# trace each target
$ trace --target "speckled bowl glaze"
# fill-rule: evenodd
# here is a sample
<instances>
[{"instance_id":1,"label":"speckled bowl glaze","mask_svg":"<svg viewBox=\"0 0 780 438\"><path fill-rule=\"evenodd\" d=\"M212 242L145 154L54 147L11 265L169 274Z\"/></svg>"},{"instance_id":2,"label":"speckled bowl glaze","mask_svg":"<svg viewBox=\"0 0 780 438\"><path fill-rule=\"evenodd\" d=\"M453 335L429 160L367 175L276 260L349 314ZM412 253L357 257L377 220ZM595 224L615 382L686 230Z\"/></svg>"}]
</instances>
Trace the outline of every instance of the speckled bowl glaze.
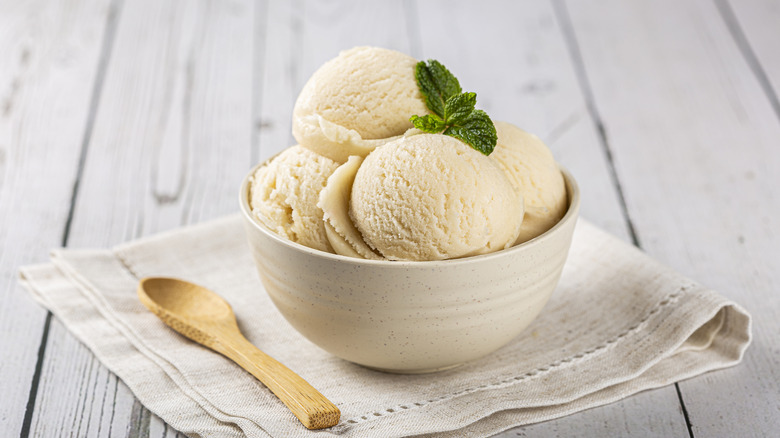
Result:
<instances>
[{"instance_id":1,"label":"speckled bowl glaze","mask_svg":"<svg viewBox=\"0 0 780 438\"><path fill-rule=\"evenodd\" d=\"M318 251L292 242L277 235L253 219L249 205L249 178L254 170L244 180L240 190L240 203L248 239L265 289L280 312L295 329L315 344L336 356L378 370L399 373L422 373L446 369L485 356L506 344L521 333L541 311L558 283L569 249L580 205L579 188L570 173L562 168L570 202L565 217L549 231L527 242L495 253L452 260L424 262L375 261L352 258Z\"/></svg>"}]
</instances>

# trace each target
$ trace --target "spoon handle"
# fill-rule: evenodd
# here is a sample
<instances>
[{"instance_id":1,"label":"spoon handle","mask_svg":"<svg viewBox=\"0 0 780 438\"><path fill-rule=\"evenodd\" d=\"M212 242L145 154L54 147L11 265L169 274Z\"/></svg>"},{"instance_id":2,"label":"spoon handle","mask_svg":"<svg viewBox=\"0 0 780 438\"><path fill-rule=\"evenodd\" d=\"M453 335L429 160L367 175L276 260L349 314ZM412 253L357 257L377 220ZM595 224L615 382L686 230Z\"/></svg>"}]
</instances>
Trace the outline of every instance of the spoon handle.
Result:
<instances>
[{"instance_id":1,"label":"spoon handle","mask_svg":"<svg viewBox=\"0 0 780 438\"><path fill-rule=\"evenodd\" d=\"M257 348L239 333L232 333L221 336L215 349L231 359L258 379L282 401L302 423L307 429L321 429L336 425L340 417L340 410L330 401L296 373Z\"/></svg>"}]
</instances>

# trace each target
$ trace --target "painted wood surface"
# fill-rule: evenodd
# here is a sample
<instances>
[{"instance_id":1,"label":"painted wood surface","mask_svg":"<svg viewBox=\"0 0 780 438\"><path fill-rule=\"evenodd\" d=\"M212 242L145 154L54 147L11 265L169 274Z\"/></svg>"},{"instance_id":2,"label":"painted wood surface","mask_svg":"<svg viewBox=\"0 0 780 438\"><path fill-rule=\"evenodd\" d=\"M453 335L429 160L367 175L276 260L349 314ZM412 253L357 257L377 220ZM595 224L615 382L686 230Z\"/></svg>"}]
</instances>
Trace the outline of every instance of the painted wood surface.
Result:
<instances>
[{"instance_id":1,"label":"painted wood surface","mask_svg":"<svg viewBox=\"0 0 780 438\"><path fill-rule=\"evenodd\" d=\"M717 0L716 4L735 42L760 84L764 93L770 101L776 115L780 118L780 100L777 95L780 90L780 52L777 48L777 28L780 21L780 3L774 0L756 0L737 2L729 2L722 0Z\"/></svg>"},{"instance_id":2,"label":"painted wood surface","mask_svg":"<svg viewBox=\"0 0 780 438\"><path fill-rule=\"evenodd\" d=\"M22 2L0 1L0 51L4 60L0 63L0 343L1 359L0 436L7 430L15 434L29 425L30 416L25 416L34 382L41 343L50 321L46 311L39 306L16 284L16 272L19 265L46 261L49 248L60 246L67 240L67 227L74 185L78 179L80 156L92 113L92 103L109 9L108 1L87 0L46 6L46 2L36 1Z\"/></svg>"},{"instance_id":3,"label":"painted wood surface","mask_svg":"<svg viewBox=\"0 0 780 438\"><path fill-rule=\"evenodd\" d=\"M637 5L616 1L604 2L602 11L569 1L572 23L615 163L616 170L641 247L651 255L742 304L754 315L753 342L742 365L679 383L694 436L765 436L779 426L780 370L776 346L780 329L780 303L774 296L780 287L777 226L780 209L780 119L772 107L772 99L736 42L716 4L709 1L685 2L650 2ZM643 47L643 56L636 57L636 47Z\"/></svg>"},{"instance_id":4,"label":"painted wood surface","mask_svg":"<svg viewBox=\"0 0 780 438\"><path fill-rule=\"evenodd\" d=\"M253 2L185 2L131 1L118 6L118 16L109 58L75 204L68 247L104 247L185 224L218 217L235 211L236 188L250 165L251 90L252 86ZM60 324L54 324L48 338L47 355L40 378L39 396L31 426L32 435L46 436L53 425L65 425L54 430L79 430L78 436L105 436L105 423L118 435L142 436L159 420L143 408L121 382L98 380L103 370L87 349L70 346L71 336ZM69 366L61 366L57 359L69 358ZM164 426L154 428L169 434Z\"/></svg>"},{"instance_id":5,"label":"painted wood surface","mask_svg":"<svg viewBox=\"0 0 780 438\"><path fill-rule=\"evenodd\" d=\"M136 401L128 389L63 328L14 284L17 265L44 260L50 246L101 247L234 212L237 184L251 165L291 145L290 116L296 95L312 71L340 50L357 45L378 45L403 51L419 58L436 57L457 73L465 89L478 92L479 105L497 119L510 121L545 139L560 162L575 173L583 190L583 216L677 269L742 304L753 313L755 341L741 365L556 420L506 431L498 436L766 436L780 427L778 325L778 237L780 149L780 112L776 91L780 87L779 4L772 0L672 2L490 1L486 2L358 1L94 1L64 5L8 2L0 3L0 53L9 54L0 66L0 270L0 346L12 360L1 361L0 431L6 436L84 436L173 437L179 435Z\"/></svg>"}]
</instances>

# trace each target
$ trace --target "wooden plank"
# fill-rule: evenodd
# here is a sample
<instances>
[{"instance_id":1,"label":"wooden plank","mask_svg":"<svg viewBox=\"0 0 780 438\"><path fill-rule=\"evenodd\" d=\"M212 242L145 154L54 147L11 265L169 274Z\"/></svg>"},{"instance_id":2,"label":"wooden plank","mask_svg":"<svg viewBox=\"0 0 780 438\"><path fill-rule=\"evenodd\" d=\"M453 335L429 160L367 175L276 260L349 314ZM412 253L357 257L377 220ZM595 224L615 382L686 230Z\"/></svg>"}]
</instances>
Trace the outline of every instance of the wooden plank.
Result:
<instances>
[{"instance_id":1,"label":"wooden plank","mask_svg":"<svg viewBox=\"0 0 780 438\"><path fill-rule=\"evenodd\" d=\"M779 355L776 346L780 325L780 304L775 296L780 284L779 236L780 188L777 177L780 172L780 122L757 76L751 69L714 3L708 1L627 3L614 1L600 3L598 8L575 1L568 4L597 105L605 126L632 219L645 250L660 260L742 304L752 313L754 341L740 366L694 378L679 384L694 436L765 436L775 434L778 424L780 383Z\"/></svg>"},{"instance_id":2,"label":"wooden plank","mask_svg":"<svg viewBox=\"0 0 780 438\"><path fill-rule=\"evenodd\" d=\"M69 243L71 247L104 247L147 234L235 212L238 186L250 163L253 21L253 2L211 2L199 1L159 2L150 0L128 2L123 6L88 149L82 181L78 192ZM53 324L41 375L39 400L31 428L34 436L65 434L92 436L130 436L170 437L177 434L143 407L128 390L59 324Z\"/></svg>"},{"instance_id":3,"label":"wooden plank","mask_svg":"<svg viewBox=\"0 0 780 438\"><path fill-rule=\"evenodd\" d=\"M548 2L502 4L502 14L496 14L494 7L465 2L446 8L449 3L418 2L421 28L423 56L439 59L458 76L463 89L477 92L477 104L497 120L506 120L537 134L550 145L556 158L576 176L583 192L582 216L626 240L629 236L616 189L610 177L609 164L595 128L595 121L588 112L586 103L556 12ZM553 421L509 430L498 436L625 436L645 433L657 436L686 436L687 432L674 386L646 392L616 403L582 412ZM486 44L485 41L501 41L501 44ZM475 34L481 35L477 40L471 37ZM448 39L438 38L444 34ZM468 28L469 32L458 31Z\"/></svg>"},{"instance_id":4,"label":"wooden plank","mask_svg":"<svg viewBox=\"0 0 780 438\"><path fill-rule=\"evenodd\" d=\"M0 362L0 430L16 435L22 428L38 357L46 314L16 283L16 271L20 265L44 261L49 248L61 245L68 217L73 186L77 178L79 158L90 113L90 104L108 12L108 0L85 0L64 4L35 1L26 2L0 1L0 51L4 59L0 66L0 302L0 350L4 359Z\"/></svg>"},{"instance_id":5,"label":"wooden plank","mask_svg":"<svg viewBox=\"0 0 780 438\"><path fill-rule=\"evenodd\" d=\"M117 385L117 378L100 365L96 358L90 354L86 347L69 334L57 319L53 319L49 338L51 342L49 346L54 352L46 357L46 366L63 370L68 379L77 380L82 384L77 398L72 395L66 396L53 391L47 391L43 384L36 404L45 408L36 410L32 419L32 436L56 436L65 431L72 432L74 436L85 437L109 436L126 427L127 421L121 417L122 411L116 412L116 399L123 391L129 395L128 391L122 386ZM56 406L58 417L40 418L49 410ZM87 414L93 410L102 410L102 416L91 416ZM59 354L65 349L71 354ZM58 383L64 384L65 380Z\"/></svg>"},{"instance_id":6,"label":"wooden plank","mask_svg":"<svg viewBox=\"0 0 780 438\"><path fill-rule=\"evenodd\" d=\"M83 247L108 246L145 235L237 211L237 188L249 166L250 133L246 130L251 126L252 2L247 1L228 4L201 2L151 2L127 4L123 10L115 48L86 163L83 186L77 200L70 246Z\"/></svg>"},{"instance_id":7,"label":"wooden plank","mask_svg":"<svg viewBox=\"0 0 780 438\"><path fill-rule=\"evenodd\" d=\"M777 27L780 22L780 4L773 0L756 0L733 2L725 0L717 0L716 4L740 51L753 72L771 103L776 115L780 118L780 53L777 48L777 43L780 32Z\"/></svg>"},{"instance_id":8,"label":"wooden plank","mask_svg":"<svg viewBox=\"0 0 780 438\"><path fill-rule=\"evenodd\" d=\"M290 119L296 94L302 85L298 84L303 80L298 72L301 61L301 55L296 47L301 25L296 6L301 7L297 2L269 2L266 6L263 22L267 31L262 36L263 59L259 64L260 71L255 71L255 82L260 85L260 92L254 96L254 111L255 125L252 159L254 163L267 159L295 142L292 136Z\"/></svg>"}]
</instances>

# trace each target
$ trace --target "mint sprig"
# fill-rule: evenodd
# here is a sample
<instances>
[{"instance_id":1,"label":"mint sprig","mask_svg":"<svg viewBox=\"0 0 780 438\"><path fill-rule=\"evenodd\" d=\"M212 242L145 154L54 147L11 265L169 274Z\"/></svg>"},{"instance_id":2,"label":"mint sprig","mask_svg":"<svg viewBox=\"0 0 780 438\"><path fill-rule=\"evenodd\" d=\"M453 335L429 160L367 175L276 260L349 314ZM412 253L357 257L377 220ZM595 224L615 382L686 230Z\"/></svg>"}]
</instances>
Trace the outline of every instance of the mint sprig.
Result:
<instances>
[{"instance_id":1,"label":"mint sprig","mask_svg":"<svg viewBox=\"0 0 780 438\"><path fill-rule=\"evenodd\" d=\"M428 60L428 63L421 61L416 64L415 75L418 85L429 109L442 118L444 115L444 108L447 100L451 97L462 93L462 89L456 77L450 73L448 69L436 60Z\"/></svg>"},{"instance_id":2,"label":"mint sprig","mask_svg":"<svg viewBox=\"0 0 780 438\"><path fill-rule=\"evenodd\" d=\"M447 68L437 61L428 59L427 63L423 61L417 62L415 72L416 80L427 106L434 113L423 116L413 115L410 120L416 128L429 133L442 133L459 139L485 155L489 155L495 147L497 139L495 127L489 117L484 111L475 109L476 101L476 94L472 92L463 92L457 79Z\"/></svg>"}]
</instances>

